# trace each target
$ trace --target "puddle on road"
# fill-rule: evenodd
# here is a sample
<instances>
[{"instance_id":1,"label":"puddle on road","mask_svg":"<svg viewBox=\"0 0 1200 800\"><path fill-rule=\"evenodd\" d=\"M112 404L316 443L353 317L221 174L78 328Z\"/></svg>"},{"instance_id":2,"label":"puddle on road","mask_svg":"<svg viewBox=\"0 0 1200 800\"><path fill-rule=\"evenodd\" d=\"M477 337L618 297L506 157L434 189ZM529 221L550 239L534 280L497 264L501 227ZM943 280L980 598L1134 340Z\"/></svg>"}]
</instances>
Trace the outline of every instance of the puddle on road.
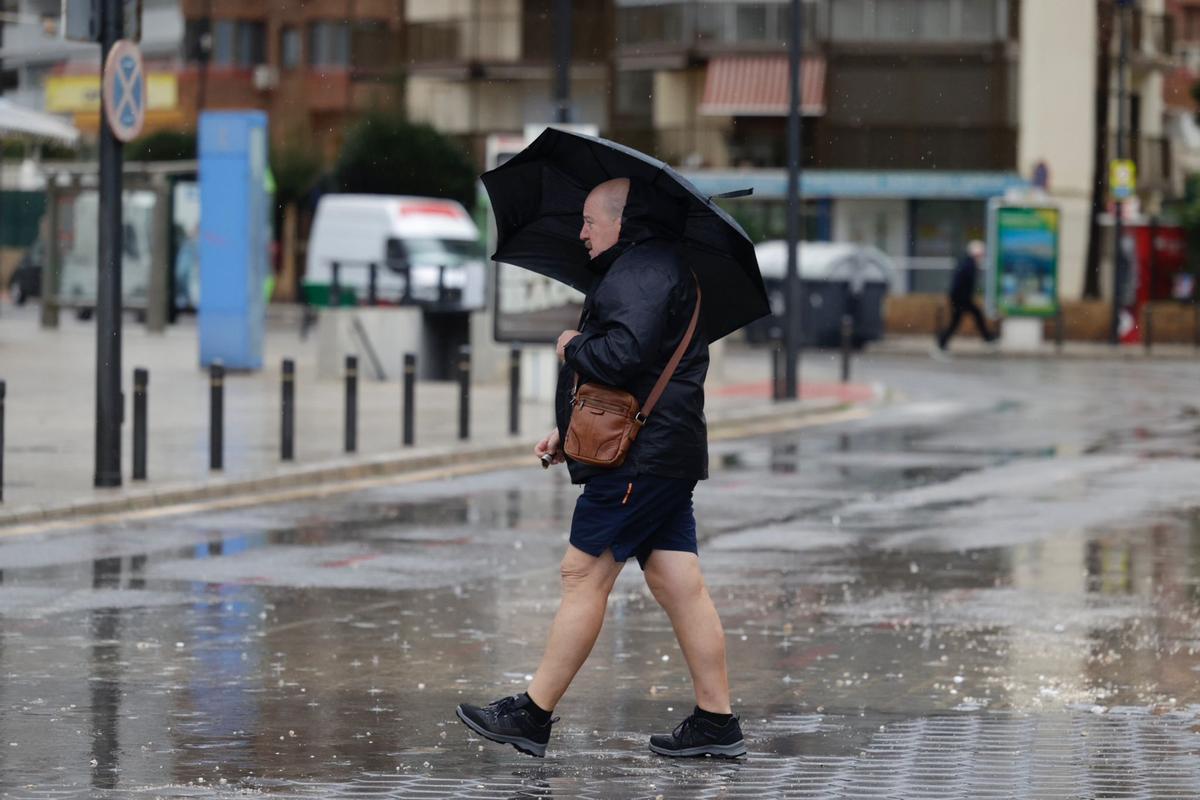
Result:
<instances>
[{"instance_id":1,"label":"puddle on road","mask_svg":"<svg viewBox=\"0 0 1200 800\"><path fill-rule=\"evenodd\" d=\"M714 475L696 496L706 572L725 625L735 698L755 756L742 764L665 765L644 752L645 736L677 723L692 707L686 671L668 622L631 566L618 581L600 640L563 705L550 760L536 765L468 734L452 717L455 703L485 701L524 689L556 607L558 561L577 490L558 477L519 470L455 482L386 488L322 501L189 517L1 545L0 744L11 748L0 791L35 783L127 797L253 790L280 797L346 794L545 797L608 796L761 797L798 786L921 798L948 786L963 797L981 790L972 775L1061 774L1099 794L1112 787L1090 747L1121 748L1130 787L1147 796L1169 796L1169 779L1200 787L1195 727L1200 724L1200 511L1144 506L1130 519L1085 513L1099 491L1117 505L1158 485L1165 496L1186 496L1190 466L1176 458L1152 474L1136 453L1111 453L1074 470L1051 449L991 447L982 433L961 450L945 447L934 424L916 431L835 429L713 446Z\"/></svg>"}]
</instances>

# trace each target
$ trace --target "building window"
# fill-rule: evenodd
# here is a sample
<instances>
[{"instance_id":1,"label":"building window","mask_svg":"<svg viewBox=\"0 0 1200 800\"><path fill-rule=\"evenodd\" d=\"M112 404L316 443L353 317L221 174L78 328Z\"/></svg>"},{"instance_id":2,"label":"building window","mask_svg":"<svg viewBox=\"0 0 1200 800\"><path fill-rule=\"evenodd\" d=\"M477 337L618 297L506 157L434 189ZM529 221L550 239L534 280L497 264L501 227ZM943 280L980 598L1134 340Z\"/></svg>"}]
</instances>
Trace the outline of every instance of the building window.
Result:
<instances>
[{"instance_id":1,"label":"building window","mask_svg":"<svg viewBox=\"0 0 1200 800\"><path fill-rule=\"evenodd\" d=\"M315 67L347 67L349 63L349 26L343 22L319 22L311 24L309 31L309 65Z\"/></svg>"},{"instance_id":2,"label":"building window","mask_svg":"<svg viewBox=\"0 0 1200 800\"><path fill-rule=\"evenodd\" d=\"M1007 16L1009 0L830 0L830 35L836 41L993 41L1006 36L1003 20Z\"/></svg>"},{"instance_id":3,"label":"building window","mask_svg":"<svg viewBox=\"0 0 1200 800\"><path fill-rule=\"evenodd\" d=\"M250 68L265 63L265 23L258 21L230 20L202 20L189 20L185 23L184 44L184 55L187 62L198 63L208 60L215 66L229 68Z\"/></svg>"},{"instance_id":4,"label":"building window","mask_svg":"<svg viewBox=\"0 0 1200 800\"><path fill-rule=\"evenodd\" d=\"M616 78L615 113L622 115L649 119L652 115L654 72L647 70L637 71L618 71Z\"/></svg>"},{"instance_id":5,"label":"building window","mask_svg":"<svg viewBox=\"0 0 1200 800\"><path fill-rule=\"evenodd\" d=\"M746 42L755 41L763 41L768 38L767 5L762 3L747 3L736 6L736 37L738 41Z\"/></svg>"},{"instance_id":6,"label":"building window","mask_svg":"<svg viewBox=\"0 0 1200 800\"><path fill-rule=\"evenodd\" d=\"M301 57L301 39L299 30L295 27L289 26L281 29L280 38L280 57L282 69L295 69L300 65Z\"/></svg>"}]
</instances>

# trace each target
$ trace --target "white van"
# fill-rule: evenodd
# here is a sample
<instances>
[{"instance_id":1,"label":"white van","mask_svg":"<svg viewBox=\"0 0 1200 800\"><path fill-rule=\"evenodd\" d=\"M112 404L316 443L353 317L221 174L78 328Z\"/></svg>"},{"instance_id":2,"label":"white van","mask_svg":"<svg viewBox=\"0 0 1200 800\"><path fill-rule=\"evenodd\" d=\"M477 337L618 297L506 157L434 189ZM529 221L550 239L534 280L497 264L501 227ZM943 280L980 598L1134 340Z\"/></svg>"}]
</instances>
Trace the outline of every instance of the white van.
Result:
<instances>
[{"instance_id":1,"label":"white van","mask_svg":"<svg viewBox=\"0 0 1200 800\"><path fill-rule=\"evenodd\" d=\"M360 302L367 302L369 283L369 264L376 264L376 294L379 301L391 303L413 303L443 311L465 311L483 308L485 301L485 265L483 243L475 223L462 205L447 199L385 195L331 194L320 198L308 244L304 291L308 303L328 305L333 277L333 265L338 264L338 285L344 299L351 291Z\"/></svg>"}]
</instances>

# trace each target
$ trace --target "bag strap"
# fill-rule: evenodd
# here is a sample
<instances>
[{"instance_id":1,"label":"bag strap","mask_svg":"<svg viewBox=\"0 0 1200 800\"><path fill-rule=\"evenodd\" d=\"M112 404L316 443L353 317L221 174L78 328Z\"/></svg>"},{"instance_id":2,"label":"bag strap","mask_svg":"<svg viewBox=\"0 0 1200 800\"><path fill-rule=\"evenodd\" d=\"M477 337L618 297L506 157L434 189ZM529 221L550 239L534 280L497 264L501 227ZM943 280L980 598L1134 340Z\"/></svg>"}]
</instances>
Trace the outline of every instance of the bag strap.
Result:
<instances>
[{"instance_id":1,"label":"bag strap","mask_svg":"<svg viewBox=\"0 0 1200 800\"><path fill-rule=\"evenodd\" d=\"M696 283L697 298L695 308L687 330L684 336L652 390L641 410L636 416L636 420L643 425L662 395L692 340L697 326L701 308L702 292L698 281L693 272L693 277Z\"/></svg>"},{"instance_id":2,"label":"bag strap","mask_svg":"<svg viewBox=\"0 0 1200 800\"><path fill-rule=\"evenodd\" d=\"M697 298L694 311L684 336L653 388L641 410L636 414L635 419L639 424L644 425L653 408L657 403L677 368L693 338L700 314L702 294L698 280L693 273L693 278L696 284ZM578 389L580 378L579 374L576 370L572 392L572 397Z\"/></svg>"}]
</instances>

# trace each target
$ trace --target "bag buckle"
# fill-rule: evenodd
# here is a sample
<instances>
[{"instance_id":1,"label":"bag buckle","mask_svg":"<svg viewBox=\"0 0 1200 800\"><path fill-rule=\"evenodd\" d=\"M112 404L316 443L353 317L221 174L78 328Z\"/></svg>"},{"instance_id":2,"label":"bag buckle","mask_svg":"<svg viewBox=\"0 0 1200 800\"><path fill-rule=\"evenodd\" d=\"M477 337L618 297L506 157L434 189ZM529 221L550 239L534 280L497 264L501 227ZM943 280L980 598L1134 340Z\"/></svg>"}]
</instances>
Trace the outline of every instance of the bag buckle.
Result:
<instances>
[{"instance_id":1,"label":"bag buckle","mask_svg":"<svg viewBox=\"0 0 1200 800\"><path fill-rule=\"evenodd\" d=\"M647 420L647 418L639 410L634 417L634 421L640 425L638 426L644 426Z\"/></svg>"}]
</instances>

